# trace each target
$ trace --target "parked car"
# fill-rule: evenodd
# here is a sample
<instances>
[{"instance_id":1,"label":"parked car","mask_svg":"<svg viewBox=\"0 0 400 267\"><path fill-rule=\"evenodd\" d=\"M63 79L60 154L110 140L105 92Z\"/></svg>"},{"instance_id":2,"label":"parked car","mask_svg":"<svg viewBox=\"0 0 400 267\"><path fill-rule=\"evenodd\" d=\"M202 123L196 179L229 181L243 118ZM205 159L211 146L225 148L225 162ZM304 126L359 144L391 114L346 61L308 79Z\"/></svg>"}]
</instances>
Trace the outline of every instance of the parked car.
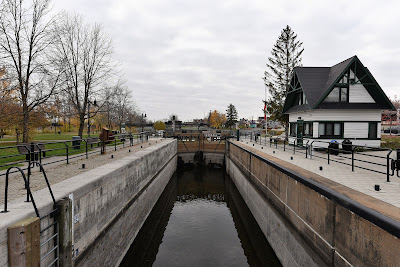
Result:
<instances>
[{"instance_id":1,"label":"parked car","mask_svg":"<svg viewBox=\"0 0 400 267\"><path fill-rule=\"evenodd\" d=\"M384 133L389 133L396 134L400 133L400 127L398 126L393 126L391 127L390 127L384 130Z\"/></svg>"}]
</instances>

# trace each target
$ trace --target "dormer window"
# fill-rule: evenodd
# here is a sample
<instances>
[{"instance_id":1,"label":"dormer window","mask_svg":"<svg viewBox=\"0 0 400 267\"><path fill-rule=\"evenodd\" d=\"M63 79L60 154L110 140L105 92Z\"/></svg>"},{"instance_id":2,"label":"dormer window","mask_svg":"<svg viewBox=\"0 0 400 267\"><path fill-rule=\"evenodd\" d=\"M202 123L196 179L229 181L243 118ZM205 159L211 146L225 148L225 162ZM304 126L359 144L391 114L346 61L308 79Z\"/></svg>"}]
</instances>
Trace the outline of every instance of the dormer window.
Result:
<instances>
[{"instance_id":1,"label":"dormer window","mask_svg":"<svg viewBox=\"0 0 400 267\"><path fill-rule=\"evenodd\" d=\"M348 102L348 93L349 89L346 87L335 87L331 92L325 99L324 102L334 102L332 103L341 102Z\"/></svg>"}]
</instances>

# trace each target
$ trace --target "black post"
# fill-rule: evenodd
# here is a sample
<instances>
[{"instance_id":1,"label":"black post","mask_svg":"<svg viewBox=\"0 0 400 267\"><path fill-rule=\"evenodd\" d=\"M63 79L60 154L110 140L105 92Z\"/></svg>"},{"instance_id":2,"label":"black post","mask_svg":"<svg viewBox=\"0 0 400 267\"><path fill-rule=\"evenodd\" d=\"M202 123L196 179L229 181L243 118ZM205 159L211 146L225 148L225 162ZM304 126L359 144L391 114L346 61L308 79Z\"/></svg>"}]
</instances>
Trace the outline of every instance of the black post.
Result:
<instances>
[{"instance_id":1,"label":"black post","mask_svg":"<svg viewBox=\"0 0 400 267\"><path fill-rule=\"evenodd\" d=\"M352 170L354 173L354 155L355 145L354 148L352 146Z\"/></svg>"},{"instance_id":2,"label":"black post","mask_svg":"<svg viewBox=\"0 0 400 267\"><path fill-rule=\"evenodd\" d=\"M85 143L86 151L86 159L88 159L88 148L87 139Z\"/></svg>"},{"instance_id":3,"label":"black post","mask_svg":"<svg viewBox=\"0 0 400 267\"><path fill-rule=\"evenodd\" d=\"M330 164L330 149L328 146L328 164Z\"/></svg>"},{"instance_id":4,"label":"black post","mask_svg":"<svg viewBox=\"0 0 400 267\"><path fill-rule=\"evenodd\" d=\"M389 163L390 165L389 156L391 152L392 151L390 151L387 156L387 182L390 182L389 176L390 170Z\"/></svg>"},{"instance_id":5,"label":"black post","mask_svg":"<svg viewBox=\"0 0 400 267\"><path fill-rule=\"evenodd\" d=\"M294 140L293 149L294 147L293 151L295 155L296 145L296 140Z\"/></svg>"},{"instance_id":6,"label":"black post","mask_svg":"<svg viewBox=\"0 0 400 267\"><path fill-rule=\"evenodd\" d=\"M67 164L69 164L69 152L67 142L65 142L66 148L66 156Z\"/></svg>"}]
</instances>

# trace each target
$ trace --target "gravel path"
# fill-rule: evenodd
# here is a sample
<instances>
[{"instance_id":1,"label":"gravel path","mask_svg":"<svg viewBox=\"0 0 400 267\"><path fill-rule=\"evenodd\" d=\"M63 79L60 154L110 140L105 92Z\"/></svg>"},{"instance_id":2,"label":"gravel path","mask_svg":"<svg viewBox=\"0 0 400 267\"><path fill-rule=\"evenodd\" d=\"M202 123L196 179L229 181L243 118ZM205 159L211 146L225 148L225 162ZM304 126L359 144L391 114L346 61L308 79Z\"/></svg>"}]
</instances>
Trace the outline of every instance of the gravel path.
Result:
<instances>
[{"instance_id":1,"label":"gravel path","mask_svg":"<svg viewBox=\"0 0 400 267\"><path fill-rule=\"evenodd\" d=\"M103 155L99 153L89 155L88 160L84 157L75 159L68 164L65 161L60 163L51 164L44 166L50 185L53 185L67 179L121 158L138 151L142 150L163 140L159 138L154 138L144 143L136 144L133 146L123 148L121 147L116 151L109 149L107 150L107 154ZM8 188L8 202L26 196L26 191L24 188L24 184L21 175L14 174L10 176ZM46 187L46 183L42 173L39 172L39 168L34 168L31 176L30 185L32 192L37 191ZM3 210L5 181L5 175L0 178L0 203L1 205L0 210ZM85 169L82 169L82 164L85 164ZM114 158L110 158L112 154Z\"/></svg>"}]
</instances>

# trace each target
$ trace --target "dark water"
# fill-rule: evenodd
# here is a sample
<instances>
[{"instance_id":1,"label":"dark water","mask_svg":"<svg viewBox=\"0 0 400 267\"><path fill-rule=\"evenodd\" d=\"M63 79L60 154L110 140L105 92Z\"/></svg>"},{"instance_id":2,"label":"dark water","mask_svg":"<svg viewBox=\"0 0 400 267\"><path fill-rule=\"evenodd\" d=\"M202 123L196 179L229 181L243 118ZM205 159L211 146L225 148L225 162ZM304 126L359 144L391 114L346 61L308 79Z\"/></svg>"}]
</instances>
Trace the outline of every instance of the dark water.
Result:
<instances>
[{"instance_id":1,"label":"dark water","mask_svg":"<svg viewBox=\"0 0 400 267\"><path fill-rule=\"evenodd\" d=\"M191 170L179 171L173 176L126 255L120 266L260 266L281 266L277 258L230 178L223 169L202 168L198 167Z\"/></svg>"}]
</instances>

